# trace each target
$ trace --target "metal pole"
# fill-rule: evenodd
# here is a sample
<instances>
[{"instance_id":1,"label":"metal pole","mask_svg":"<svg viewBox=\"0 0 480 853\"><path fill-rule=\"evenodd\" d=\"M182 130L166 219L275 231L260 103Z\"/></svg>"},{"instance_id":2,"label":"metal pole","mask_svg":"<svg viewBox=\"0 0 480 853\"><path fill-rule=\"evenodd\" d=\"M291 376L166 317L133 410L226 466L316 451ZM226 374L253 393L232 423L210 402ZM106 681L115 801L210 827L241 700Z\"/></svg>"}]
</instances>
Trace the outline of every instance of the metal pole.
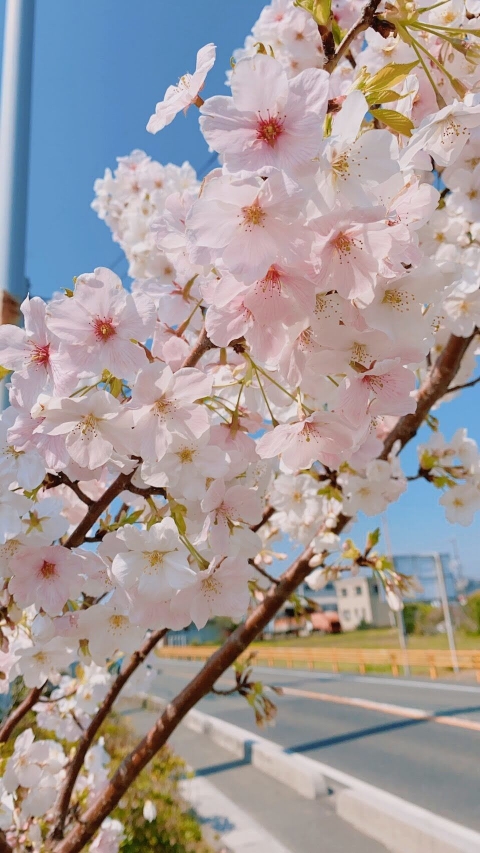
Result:
<instances>
[{"instance_id":1,"label":"metal pole","mask_svg":"<svg viewBox=\"0 0 480 853\"><path fill-rule=\"evenodd\" d=\"M459 668L453 628L449 606L443 567L440 554L434 553L434 558L440 597L441 599L447 633L453 668L455 673L460 672Z\"/></svg>"},{"instance_id":2,"label":"metal pole","mask_svg":"<svg viewBox=\"0 0 480 853\"><path fill-rule=\"evenodd\" d=\"M408 661L408 656L407 638L403 614L403 610L401 610L396 612L396 622L398 631L399 643L400 647L405 654L406 660ZM387 512L385 511L382 516L382 520L383 532L387 549L387 555L393 566L393 557L391 540ZM410 676L411 674L409 663L407 662L403 667L404 676Z\"/></svg>"},{"instance_id":3,"label":"metal pole","mask_svg":"<svg viewBox=\"0 0 480 853\"><path fill-rule=\"evenodd\" d=\"M16 322L19 315L18 308L28 292L25 274L25 257L30 130L31 90L35 0L7 0L5 18L0 112L0 270L1 322Z\"/></svg>"}]
</instances>

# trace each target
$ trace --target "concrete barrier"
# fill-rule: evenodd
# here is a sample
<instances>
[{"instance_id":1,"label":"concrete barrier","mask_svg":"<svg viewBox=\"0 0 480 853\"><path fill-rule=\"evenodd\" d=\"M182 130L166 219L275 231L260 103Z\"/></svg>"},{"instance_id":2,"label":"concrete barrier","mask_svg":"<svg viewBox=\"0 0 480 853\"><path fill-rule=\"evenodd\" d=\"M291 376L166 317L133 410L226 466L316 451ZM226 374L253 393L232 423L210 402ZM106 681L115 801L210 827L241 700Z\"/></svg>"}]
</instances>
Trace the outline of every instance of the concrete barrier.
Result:
<instances>
[{"instance_id":1,"label":"concrete barrier","mask_svg":"<svg viewBox=\"0 0 480 853\"><path fill-rule=\"evenodd\" d=\"M229 751L238 758L251 764L261 771L288 786L307 799L314 799L328 794L328 788L323 774L315 761L304 756L286 753L283 748L266 739L251 733L235 725L193 709L186 715L184 722L190 729L209 738L223 748ZM152 706L163 709L166 703L162 699L146 694L140 694L140 698Z\"/></svg>"},{"instance_id":2,"label":"concrete barrier","mask_svg":"<svg viewBox=\"0 0 480 853\"><path fill-rule=\"evenodd\" d=\"M480 834L435 815L397 798L390 798L379 791L375 794L349 789L345 789L336 795L336 806L337 814L365 835L383 844L392 853L460 853L480 853Z\"/></svg>"},{"instance_id":3,"label":"concrete barrier","mask_svg":"<svg viewBox=\"0 0 480 853\"><path fill-rule=\"evenodd\" d=\"M480 833L460 825L330 766L301 755L285 751L281 746L235 725L194 709L186 715L184 722L189 728L208 737L240 759L244 759L268 775L288 786L304 797L312 799L334 793L337 814L364 834L382 844L392 853L480 853ZM163 709L166 704L161 698L140 693L141 698L155 708Z\"/></svg>"}]
</instances>

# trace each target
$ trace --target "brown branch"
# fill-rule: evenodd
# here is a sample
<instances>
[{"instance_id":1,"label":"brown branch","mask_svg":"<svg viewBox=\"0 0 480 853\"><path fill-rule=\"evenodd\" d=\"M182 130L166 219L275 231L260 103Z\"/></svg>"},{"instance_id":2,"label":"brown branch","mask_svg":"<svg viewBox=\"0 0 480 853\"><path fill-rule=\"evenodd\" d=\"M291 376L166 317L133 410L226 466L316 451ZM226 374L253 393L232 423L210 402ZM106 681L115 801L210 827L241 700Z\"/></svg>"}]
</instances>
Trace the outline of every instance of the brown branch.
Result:
<instances>
[{"instance_id":1,"label":"brown branch","mask_svg":"<svg viewBox=\"0 0 480 853\"><path fill-rule=\"evenodd\" d=\"M82 816L82 820L55 849L55 853L78 853L93 836L103 821L110 813L137 776L164 744L189 710L212 689L215 683L265 627L310 572L309 562L314 554L314 549L310 544L268 591L264 599L247 618L230 636L221 648L215 651L192 681L172 700L144 738L126 758L98 796L95 802ZM381 458L386 458L396 440L403 447L414 437L430 408L443 396L457 373L464 355L473 337L464 339L451 336L419 392L417 411L414 415L406 415L400 419L386 440ZM340 534L350 519L340 514L334 532Z\"/></svg>"},{"instance_id":2,"label":"brown branch","mask_svg":"<svg viewBox=\"0 0 480 853\"><path fill-rule=\"evenodd\" d=\"M475 336L475 333L466 339L451 335L446 345L437 359L418 393L416 411L412 414L405 415L399 420L384 442L384 448L379 458L386 460L395 442L400 441L400 449L414 437L433 405L447 393L450 385L458 371L466 351Z\"/></svg>"},{"instance_id":3,"label":"brown branch","mask_svg":"<svg viewBox=\"0 0 480 853\"><path fill-rule=\"evenodd\" d=\"M129 484L134 472L127 474L121 473L112 483L100 498L91 505L82 520L68 538L65 543L65 547L72 548L80 546L84 541L87 534L103 512L107 509L110 504Z\"/></svg>"},{"instance_id":4,"label":"brown branch","mask_svg":"<svg viewBox=\"0 0 480 853\"><path fill-rule=\"evenodd\" d=\"M195 345L189 354L181 365L183 368L196 366L199 361L208 350L216 348L216 345L211 342L206 333L205 327L203 327L201 332Z\"/></svg>"},{"instance_id":5,"label":"brown branch","mask_svg":"<svg viewBox=\"0 0 480 853\"><path fill-rule=\"evenodd\" d=\"M36 703L41 695L44 685L39 688L34 688L29 692L25 698L9 715L4 722L0 729L0 743L5 743L16 726L21 720Z\"/></svg>"},{"instance_id":6,"label":"brown branch","mask_svg":"<svg viewBox=\"0 0 480 853\"><path fill-rule=\"evenodd\" d=\"M3 830L0 830L0 853L13 853L13 851L7 840L7 839Z\"/></svg>"},{"instance_id":7,"label":"brown branch","mask_svg":"<svg viewBox=\"0 0 480 853\"><path fill-rule=\"evenodd\" d=\"M261 520L257 524L250 527L253 532L257 532L262 527L266 524L275 512L275 508L269 505L264 511Z\"/></svg>"},{"instance_id":8,"label":"brown branch","mask_svg":"<svg viewBox=\"0 0 480 853\"><path fill-rule=\"evenodd\" d=\"M331 73L336 67L338 63L349 50L351 44L357 36L371 26L374 20L376 11L380 4L380 0L370 0L364 8L360 18L351 28L346 34L334 55L325 63L324 67L327 72Z\"/></svg>"},{"instance_id":9,"label":"brown branch","mask_svg":"<svg viewBox=\"0 0 480 853\"><path fill-rule=\"evenodd\" d=\"M154 487L154 486L143 488L134 486L133 484L129 483L127 490L132 493L146 498L152 496L161 496L166 498L167 494L165 487Z\"/></svg>"},{"instance_id":10,"label":"brown branch","mask_svg":"<svg viewBox=\"0 0 480 853\"><path fill-rule=\"evenodd\" d=\"M459 391L468 388L473 387L480 382L480 376L470 381L463 384L457 385L458 386L448 387L447 394Z\"/></svg>"},{"instance_id":11,"label":"brown branch","mask_svg":"<svg viewBox=\"0 0 480 853\"><path fill-rule=\"evenodd\" d=\"M63 472L61 471L55 474L51 473L47 474L44 481L44 488L47 490L55 487L59 485L67 485L83 503L90 507L94 504L94 501L83 492L79 486L77 481L73 481Z\"/></svg>"},{"instance_id":12,"label":"brown branch","mask_svg":"<svg viewBox=\"0 0 480 853\"><path fill-rule=\"evenodd\" d=\"M286 571L277 586L268 590L264 600L230 636L221 648L212 655L201 670L173 701L169 703L162 714L144 738L122 763L112 778L98 795L95 802L82 816L82 820L55 849L55 853L78 853L92 837L103 821L116 805L133 781L166 741L186 714L213 686L220 677L263 629L304 578L310 571L308 564L314 552L310 545Z\"/></svg>"},{"instance_id":13,"label":"brown branch","mask_svg":"<svg viewBox=\"0 0 480 853\"><path fill-rule=\"evenodd\" d=\"M54 816L54 828L52 832L52 839L62 839L71 798L75 783L84 763L85 757L100 727L108 715L118 695L130 677L143 662L157 644L167 633L167 629L162 629L152 634L145 642L140 649L133 654L125 669L118 675L104 699L99 709L88 726L83 732L74 755L67 769L67 774L57 800Z\"/></svg>"}]
</instances>

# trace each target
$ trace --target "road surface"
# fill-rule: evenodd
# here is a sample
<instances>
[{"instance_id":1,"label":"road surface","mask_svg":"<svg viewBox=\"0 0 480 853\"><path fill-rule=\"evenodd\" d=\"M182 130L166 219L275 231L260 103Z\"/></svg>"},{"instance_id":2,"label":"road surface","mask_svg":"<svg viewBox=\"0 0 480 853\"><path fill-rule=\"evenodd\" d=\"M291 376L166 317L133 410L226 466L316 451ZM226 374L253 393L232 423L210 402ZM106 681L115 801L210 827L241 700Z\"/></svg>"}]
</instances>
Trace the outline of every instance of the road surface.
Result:
<instances>
[{"instance_id":1,"label":"road surface","mask_svg":"<svg viewBox=\"0 0 480 853\"><path fill-rule=\"evenodd\" d=\"M382 677L341 675L273 669L257 667L254 674L265 683L292 689L296 693L275 698L278 708L277 725L261 730L261 735L289 749L325 763L456 822L480 832L479 784L480 722L480 686ZM257 733L253 714L246 701L237 695L226 697L209 695L196 706L203 711ZM161 673L149 690L166 699L173 698L200 668L199 663L162 659L160 663ZM419 710L438 716L440 720L417 718ZM232 682L231 673L217 685L227 688ZM379 708L379 703L386 703L391 707Z\"/></svg>"}]
</instances>

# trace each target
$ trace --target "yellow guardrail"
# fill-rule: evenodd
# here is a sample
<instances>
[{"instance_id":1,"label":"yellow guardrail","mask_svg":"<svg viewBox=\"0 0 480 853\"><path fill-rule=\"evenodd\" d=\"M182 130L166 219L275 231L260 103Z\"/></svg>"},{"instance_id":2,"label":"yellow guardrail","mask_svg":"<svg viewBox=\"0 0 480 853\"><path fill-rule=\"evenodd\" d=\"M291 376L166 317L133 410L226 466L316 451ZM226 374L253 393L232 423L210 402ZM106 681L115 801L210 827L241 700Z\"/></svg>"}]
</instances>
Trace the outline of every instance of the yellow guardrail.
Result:
<instances>
[{"instance_id":1,"label":"yellow guardrail","mask_svg":"<svg viewBox=\"0 0 480 853\"><path fill-rule=\"evenodd\" d=\"M257 644L250 647L244 656L253 652L256 664L272 667L278 666L292 668L323 669L327 667L336 672L354 667L363 675L368 669L389 669L394 676L398 676L401 668L428 670L431 679L437 678L439 670L451 670L455 667L450 650L424 650L366 649L272 646L264 646ZM215 652L217 647L209 646L167 646L157 648L157 656L162 657L195 661L205 661ZM461 670L476 672L477 681L480 681L480 649L478 650L458 650L456 654L458 666Z\"/></svg>"}]
</instances>

